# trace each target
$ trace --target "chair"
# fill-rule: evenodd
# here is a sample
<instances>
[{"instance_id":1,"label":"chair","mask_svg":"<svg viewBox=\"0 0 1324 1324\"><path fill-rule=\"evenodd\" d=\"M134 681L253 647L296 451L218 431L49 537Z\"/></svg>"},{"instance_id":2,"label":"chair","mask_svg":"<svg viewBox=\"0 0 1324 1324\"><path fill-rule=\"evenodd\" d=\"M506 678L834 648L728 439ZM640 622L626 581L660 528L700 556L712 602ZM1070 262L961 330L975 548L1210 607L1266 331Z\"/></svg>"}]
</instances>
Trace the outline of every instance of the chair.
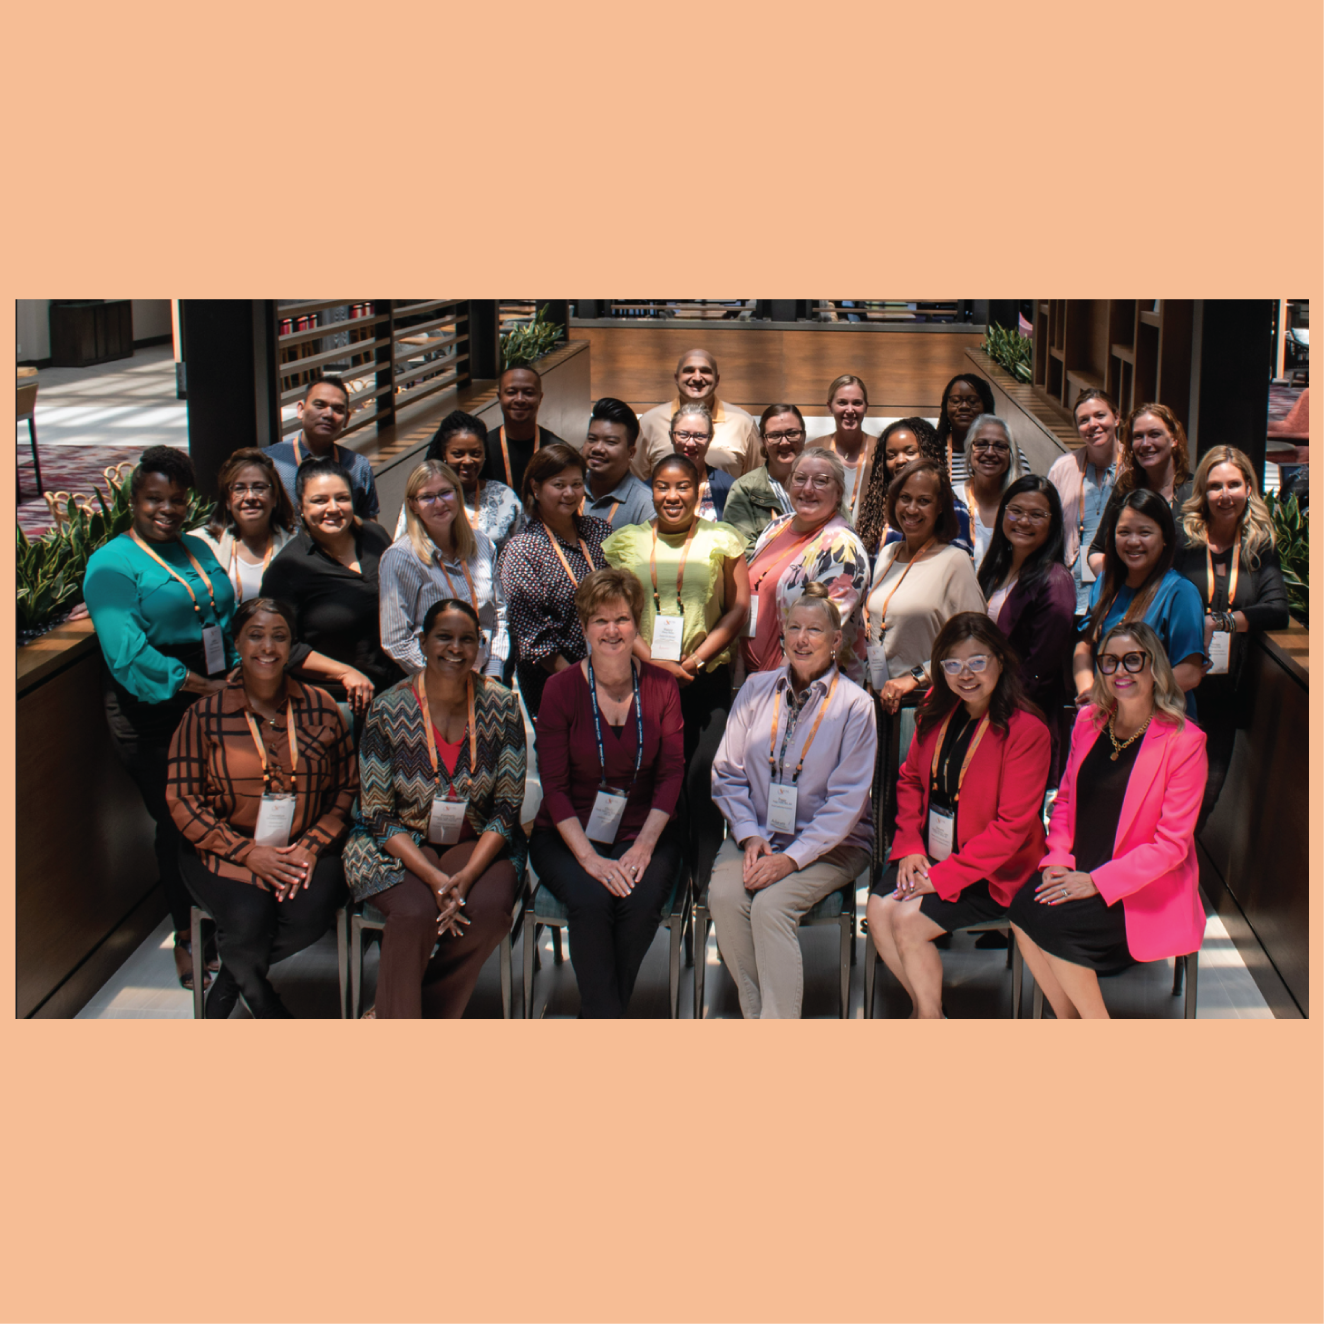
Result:
<instances>
[{"instance_id":1,"label":"chair","mask_svg":"<svg viewBox=\"0 0 1324 1324\"><path fill-rule=\"evenodd\" d=\"M204 1017L204 991L203 987L205 970L202 924L203 918L216 922L209 910L196 904L191 905L190 926L190 936L193 988L193 1010L195 1020ZM335 918L337 946L340 1015L344 1018L347 986L347 907L337 907Z\"/></svg>"},{"instance_id":2,"label":"chair","mask_svg":"<svg viewBox=\"0 0 1324 1324\"><path fill-rule=\"evenodd\" d=\"M1198 952L1175 958L1172 996L1181 996L1184 975L1186 978L1186 994L1184 1010L1184 1019L1195 1019L1197 1015ZM1036 982L1033 997L1032 1019L1043 1019L1044 994Z\"/></svg>"},{"instance_id":3,"label":"chair","mask_svg":"<svg viewBox=\"0 0 1324 1324\"><path fill-rule=\"evenodd\" d=\"M539 929L545 926L552 929L554 945L554 963L560 965L564 959L560 930L569 926L569 912L561 901L535 879L524 907L523 1006L525 1019L532 1017L534 975ZM669 930L669 994L671 1019L678 1018L681 942L690 922L692 907L688 871L682 859L678 865L671 889L663 908L662 925Z\"/></svg>"},{"instance_id":4,"label":"chair","mask_svg":"<svg viewBox=\"0 0 1324 1324\"><path fill-rule=\"evenodd\" d=\"M349 968L350 974L350 1017L358 1020L361 1010L363 963L363 936L365 932L380 932L385 928L386 917L368 901L353 904L351 911ZM525 878L520 881L513 910L511 927L502 939L499 946L500 974L503 1018L510 1019L513 1013L513 943L518 937L522 926L528 875L526 870Z\"/></svg>"},{"instance_id":5,"label":"chair","mask_svg":"<svg viewBox=\"0 0 1324 1324\"><path fill-rule=\"evenodd\" d=\"M16 421L27 421L35 473L37 496L42 496L44 489L41 474L35 424L35 406L38 388L36 369L19 367L17 371L16 400ZM17 481L16 490L21 500L21 481Z\"/></svg>"}]
</instances>

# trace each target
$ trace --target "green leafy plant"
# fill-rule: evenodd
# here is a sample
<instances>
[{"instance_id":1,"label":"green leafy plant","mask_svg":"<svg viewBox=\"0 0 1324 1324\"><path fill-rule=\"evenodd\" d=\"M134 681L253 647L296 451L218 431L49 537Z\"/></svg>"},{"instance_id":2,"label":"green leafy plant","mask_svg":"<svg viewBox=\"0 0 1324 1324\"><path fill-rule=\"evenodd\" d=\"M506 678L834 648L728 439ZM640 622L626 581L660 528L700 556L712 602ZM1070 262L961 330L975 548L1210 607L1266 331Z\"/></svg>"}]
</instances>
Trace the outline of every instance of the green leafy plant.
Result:
<instances>
[{"instance_id":1,"label":"green leafy plant","mask_svg":"<svg viewBox=\"0 0 1324 1324\"><path fill-rule=\"evenodd\" d=\"M1309 565L1308 534L1309 526L1308 511L1302 510L1297 496L1293 494L1284 498L1276 494L1266 494L1265 499L1275 528L1277 553L1279 557L1290 610L1302 623L1308 623L1308 587Z\"/></svg>"},{"instance_id":2,"label":"green leafy plant","mask_svg":"<svg viewBox=\"0 0 1324 1324\"><path fill-rule=\"evenodd\" d=\"M986 354L1018 380L1029 383L1032 379L1032 343L1030 339L1021 335L1018 330L1010 330L997 324L989 324L981 348Z\"/></svg>"},{"instance_id":3,"label":"green leafy plant","mask_svg":"<svg viewBox=\"0 0 1324 1324\"><path fill-rule=\"evenodd\" d=\"M515 328L501 337L500 345L503 370L515 367L529 366L552 350L562 337L564 326L546 320L547 305L535 313L534 320L529 324Z\"/></svg>"}]
</instances>

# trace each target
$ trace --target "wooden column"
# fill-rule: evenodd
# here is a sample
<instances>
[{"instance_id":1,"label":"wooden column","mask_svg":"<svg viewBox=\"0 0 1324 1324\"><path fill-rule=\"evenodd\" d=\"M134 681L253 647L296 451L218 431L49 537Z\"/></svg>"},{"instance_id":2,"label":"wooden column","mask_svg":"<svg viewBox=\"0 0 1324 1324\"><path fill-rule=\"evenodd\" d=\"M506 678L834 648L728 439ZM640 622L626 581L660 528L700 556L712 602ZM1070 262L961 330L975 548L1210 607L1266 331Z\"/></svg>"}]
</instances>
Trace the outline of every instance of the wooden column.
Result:
<instances>
[{"instance_id":1,"label":"wooden column","mask_svg":"<svg viewBox=\"0 0 1324 1324\"><path fill-rule=\"evenodd\" d=\"M1187 429L1193 467L1203 453L1220 443L1236 446L1247 454L1262 485L1266 448L1270 374L1272 370L1272 332L1273 300L1194 300L1192 335L1190 403Z\"/></svg>"}]
</instances>

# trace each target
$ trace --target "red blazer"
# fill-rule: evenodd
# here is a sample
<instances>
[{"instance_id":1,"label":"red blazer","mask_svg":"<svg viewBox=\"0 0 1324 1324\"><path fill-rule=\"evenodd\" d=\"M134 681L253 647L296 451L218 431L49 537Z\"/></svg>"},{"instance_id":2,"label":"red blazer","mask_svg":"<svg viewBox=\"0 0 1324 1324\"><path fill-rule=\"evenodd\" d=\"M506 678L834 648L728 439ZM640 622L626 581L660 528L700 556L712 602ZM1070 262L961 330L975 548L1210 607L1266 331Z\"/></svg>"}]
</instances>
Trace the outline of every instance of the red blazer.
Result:
<instances>
[{"instance_id":1,"label":"red blazer","mask_svg":"<svg viewBox=\"0 0 1324 1324\"><path fill-rule=\"evenodd\" d=\"M1091 872L1092 879L1107 904L1123 903L1128 949L1136 960L1150 961L1199 951L1206 920L1198 896L1198 865L1194 836L1207 778L1206 736L1188 719L1180 729L1159 715L1144 734L1127 787L1119 821L1113 859ZM1077 807L1075 792L1079 766L1097 739L1106 738L1097 723L1098 710L1092 706L1082 709L1075 722L1070 751L1049 828L1048 849L1039 866L1063 865L1075 869L1073 847Z\"/></svg>"},{"instance_id":2,"label":"red blazer","mask_svg":"<svg viewBox=\"0 0 1324 1324\"><path fill-rule=\"evenodd\" d=\"M1051 755L1050 733L1042 720L1022 709L1012 715L1005 735L992 725L987 729L966 773L957 805L956 828L959 847L949 858L933 865L928 872L935 891L943 900L954 901L965 887L987 878L992 896L1005 907L1035 871L1045 843L1042 812ZM941 723L915 735L897 781L898 817L891 855L894 861L910 854L924 854L931 767Z\"/></svg>"}]
</instances>

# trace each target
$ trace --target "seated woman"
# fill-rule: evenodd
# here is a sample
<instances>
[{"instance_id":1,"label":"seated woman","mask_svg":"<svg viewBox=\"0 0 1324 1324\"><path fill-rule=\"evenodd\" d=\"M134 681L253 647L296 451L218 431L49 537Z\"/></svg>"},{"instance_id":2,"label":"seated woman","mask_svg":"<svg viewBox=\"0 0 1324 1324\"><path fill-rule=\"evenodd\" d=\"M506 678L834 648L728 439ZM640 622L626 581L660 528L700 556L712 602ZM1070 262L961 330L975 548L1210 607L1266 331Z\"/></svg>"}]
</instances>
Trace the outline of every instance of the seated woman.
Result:
<instances>
[{"instance_id":1,"label":"seated woman","mask_svg":"<svg viewBox=\"0 0 1324 1324\"><path fill-rule=\"evenodd\" d=\"M472 605L457 598L433 602L423 620L424 671L380 694L369 713L359 751L362 786L358 815L344 854L346 879L355 901L368 901L385 915L375 1006L368 1018L462 1017L485 961L507 933L526 858L526 839L519 820L525 792L526 752L523 719L515 695L501 684L475 672L481 630Z\"/></svg>"},{"instance_id":2,"label":"seated woman","mask_svg":"<svg viewBox=\"0 0 1324 1324\"><path fill-rule=\"evenodd\" d=\"M1124 622L1110 629L1099 647L1097 675L1089 704L1077 715L1069 758L1053 811L1038 885L1020 890L1009 911L1026 964L1059 1018L1108 1018L1097 977L1136 961L1151 961L1197 952L1206 922L1198 894L1199 871L1194 836L1207 774L1204 733L1185 718L1183 694L1155 631L1143 622Z\"/></svg>"},{"instance_id":3,"label":"seated woman","mask_svg":"<svg viewBox=\"0 0 1324 1324\"><path fill-rule=\"evenodd\" d=\"M265 451L254 447L237 449L222 465L217 477L218 498L209 523L195 533L210 546L220 565L228 570L237 603L259 596L263 574L273 558L295 535L295 513L275 465Z\"/></svg>"},{"instance_id":4,"label":"seated woman","mask_svg":"<svg viewBox=\"0 0 1324 1324\"><path fill-rule=\"evenodd\" d=\"M912 1018L942 1018L942 964L933 940L969 925L1002 919L1018 890L1028 881L1043 853L1044 835L1041 813L1051 754L1049 731L1021 687L1018 658L987 614L967 612L953 616L938 634L933 650L934 683L919 708L916 735L899 775L897 828L891 846L891 866L872 890L868 907L869 928L878 953L912 999Z\"/></svg>"},{"instance_id":5,"label":"seated woman","mask_svg":"<svg viewBox=\"0 0 1324 1324\"><path fill-rule=\"evenodd\" d=\"M458 475L439 460L426 460L415 468L407 481L404 506L408 532L382 554L379 565L380 630L383 650L406 672L414 675L425 668L420 639L423 619L432 603L443 598L469 601L477 613L482 634L478 667L487 675L500 679L510 650L504 597L497 572L497 548L484 532L471 528L461 499L462 491Z\"/></svg>"},{"instance_id":6,"label":"seated woman","mask_svg":"<svg viewBox=\"0 0 1324 1324\"><path fill-rule=\"evenodd\" d=\"M785 619L785 667L749 676L736 697L713 768L713 797L731 829L713 868L709 903L720 947L737 985L742 1012L746 1018L798 1018L801 1012L803 970L797 929L801 918L818 902L856 879L869 865L873 831L868 799L878 743L872 699L837 668L842 632L841 615L824 584L809 583Z\"/></svg>"},{"instance_id":7,"label":"seated woman","mask_svg":"<svg viewBox=\"0 0 1324 1324\"><path fill-rule=\"evenodd\" d=\"M751 558L758 538L773 520L791 513L791 502L785 486L794 460L804 449L806 438L804 419L798 407L788 404L772 404L764 411L759 421L759 430L764 458L762 466L734 480L727 498L723 520L737 530L747 541L746 559Z\"/></svg>"},{"instance_id":8,"label":"seated woman","mask_svg":"<svg viewBox=\"0 0 1324 1324\"><path fill-rule=\"evenodd\" d=\"M574 599L590 655L548 679L537 725L537 752L544 796L530 843L530 858L542 884L569 909L570 957L578 980L583 1018L624 1017L640 966L654 936L681 860L680 834L667 829L676 808L683 780L683 722L676 679L661 668L632 657L645 597L638 579L627 571L611 568L593 572L579 585Z\"/></svg>"},{"instance_id":9,"label":"seated woman","mask_svg":"<svg viewBox=\"0 0 1324 1324\"><path fill-rule=\"evenodd\" d=\"M180 870L191 894L215 917L222 966L205 1004L207 1018L227 1018L241 997L254 1018L287 1018L291 1015L267 978L270 966L314 943L328 928L345 890L338 849L358 786L358 771L347 727L330 695L285 675L295 633L290 607L261 596L242 603L233 620L240 665L221 689L187 708L171 743L166 800L182 839Z\"/></svg>"},{"instance_id":10,"label":"seated woman","mask_svg":"<svg viewBox=\"0 0 1324 1324\"><path fill-rule=\"evenodd\" d=\"M729 473L707 466L706 456L714 437L715 427L712 415L706 405L692 401L681 404L670 421L670 437L676 453L690 460L696 468L699 478L698 511L700 518L714 522L723 520L726 500L734 481Z\"/></svg>"}]
</instances>

